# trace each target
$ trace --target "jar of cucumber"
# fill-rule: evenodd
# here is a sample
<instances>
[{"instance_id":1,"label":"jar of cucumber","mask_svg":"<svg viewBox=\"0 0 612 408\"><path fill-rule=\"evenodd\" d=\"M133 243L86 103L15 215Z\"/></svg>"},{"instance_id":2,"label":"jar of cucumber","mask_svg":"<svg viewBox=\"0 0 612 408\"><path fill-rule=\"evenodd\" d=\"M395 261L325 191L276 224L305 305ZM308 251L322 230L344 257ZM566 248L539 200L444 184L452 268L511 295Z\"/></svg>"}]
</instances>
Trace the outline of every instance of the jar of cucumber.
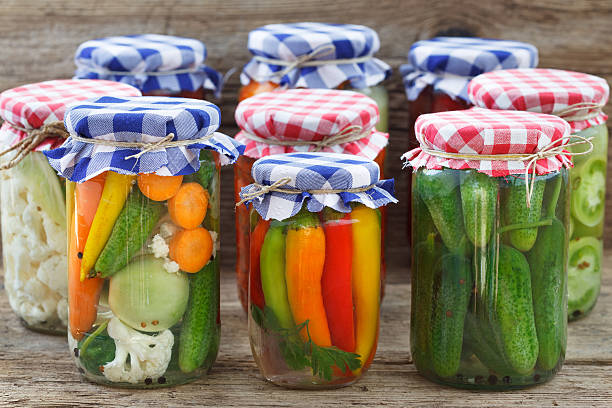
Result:
<instances>
[{"instance_id":1,"label":"jar of cucumber","mask_svg":"<svg viewBox=\"0 0 612 408\"><path fill-rule=\"evenodd\" d=\"M60 146L66 136L62 120L68 105L90 98L106 95L121 97L141 95L137 89L128 85L102 80L54 80L20 86L3 92L0 96L0 111L4 122L0 131L0 143L2 147L0 196L4 284L11 307L27 328L48 333L65 335L68 317L66 259L65 181L50 167L42 151Z\"/></svg>"},{"instance_id":2,"label":"jar of cucumber","mask_svg":"<svg viewBox=\"0 0 612 408\"><path fill-rule=\"evenodd\" d=\"M319 89L291 89L256 95L240 103L236 110L235 119L241 130L235 138L246 145L245 154L239 158L234 168L234 195L236 202L241 201L239 196L241 189L254 182L251 173L253 163L259 158L275 154L305 151L325 151L350 154L376 161L382 177L389 134L380 131L375 127L381 121L376 102L363 94L350 91ZM249 233L252 223L249 211L245 206L239 206L236 210L236 237L237 259L236 267L238 290L245 312L247 308L248 274L251 254L249 248ZM383 215L383 241L386 225L386 217L385 208L380 208ZM381 277L384 292L385 265L383 256Z\"/></svg>"},{"instance_id":3,"label":"jar of cucumber","mask_svg":"<svg viewBox=\"0 0 612 408\"><path fill-rule=\"evenodd\" d=\"M541 383L551 379L561 368L565 355L567 323L567 253L570 224L569 214L571 161L565 149L569 139L569 124L556 116L524 112L497 111L474 108L468 110L422 115L415 124L420 146L403 156L414 169L413 186L411 352L418 371L432 381L461 388L506 390Z\"/></svg>"},{"instance_id":4,"label":"jar of cucumber","mask_svg":"<svg viewBox=\"0 0 612 408\"><path fill-rule=\"evenodd\" d=\"M379 167L373 161L345 154L309 152L274 155L256 160L252 173L255 183L241 189L242 201L252 205L253 210L250 245L251 259L249 281L249 336L254 357L264 378L272 383L289 388L334 388L353 383L366 372L376 352L379 328L381 252L381 217L379 209L389 203L394 203L392 180L379 180Z\"/></svg>"},{"instance_id":5,"label":"jar of cucumber","mask_svg":"<svg viewBox=\"0 0 612 408\"><path fill-rule=\"evenodd\" d=\"M569 122L573 134L591 139L593 146L591 153L583 154L587 148L584 144L569 148L575 154L574 167L571 173L572 199L571 203L568 285L568 317L572 321L588 314L594 307L600 291L603 250L603 230L605 217L606 176L608 144L608 130L605 124L607 117L602 111L609 98L609 86L603 78L582 73L552 69L517 69L484 74L475 78L470 85L469 94L475 105L492 109L525 110L556 115Z\"/></svg>"},{"instance_id":6,"label":"jar of cucumber","mask_svg":"<svg viewBox=\"0 0 612 408\"><path fill-rule=\"evenodd\" d=\"M82 105L73 105L66 115L65 124L70 136L62 146L46 153L52 167L67 179L68 263L69 345L81 374L93 382L122 387L155 387L175 385L191 381L207 373L216 358L219 345L219 172L221 163L234 162L244 147L232 139L215 131L220 123L219 109L211 103L191 99L158 97L118 98L101 97Z\"/></svg>"}]
</instances>

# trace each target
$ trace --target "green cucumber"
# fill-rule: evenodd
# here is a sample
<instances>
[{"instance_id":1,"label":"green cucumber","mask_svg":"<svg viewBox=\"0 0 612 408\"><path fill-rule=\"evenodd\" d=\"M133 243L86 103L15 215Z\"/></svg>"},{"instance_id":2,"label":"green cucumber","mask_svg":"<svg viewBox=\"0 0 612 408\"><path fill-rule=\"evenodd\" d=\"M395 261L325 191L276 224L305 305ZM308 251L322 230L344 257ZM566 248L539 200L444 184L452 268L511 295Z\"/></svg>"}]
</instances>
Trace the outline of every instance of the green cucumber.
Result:
<instances>
[{"instance_id":1,"label":"green cucumber","mask_svg":"<svg viewBox=\"0 0 612 408\"><path fill-rule=\"evenodd\" d=\"M189 373L201 367L210 355L216 344L219 330L217 321L219 310L219 271L216 259L212 259L202 270L189 276L189 298L187 308L182 323L179 342L179 367L182 372Z\"/></svg>"},{"instance_id":2,"label":"green cucumber","mask_svg":"<svg viewBox=\"0 0 612 408\"><path fill-rule=\"evenodd\" d=\"M164 209L163 203L154 201L147 198L135 187L130 193L122 210L115 223L108 241L97 259L94 270L99 273L102 278L110 277L125 267L134 255L139 252L147 240L161 216Z\"/></svg>"},{"instance_id":3,"label":"green cucumber","mask_svg":"<svg viewBox=\"0 0 612 408\"><path fill-rule=\"evenodd\" d=\"M567 320L565 300L566 286L566 233L563 225L556 217L550 226L545 226L540 228L538 239L528 256L531 273L534 315L539 347L538 366L544 370L551 370L556 366L560 356L565 349L564 343Z\"/></svg>"},{"instance_id":4,"label":"green cucumber","mask_svg":"<svg viewBox=\"0 0 612 408\"><path fill-rule=\"evenodd\" d=\"M529 251L533 246L537 238L538 230L538 226L528 226L540 221L544 191L546 184L545 180L538 178L535 180L533 192L531 199L531 206L527 209L526 200L526 193L525 180L520 178L514 178L504 193L502 203L504 225L518 227L512 229L508 233L511 244L517 249L523 252ZM530 178L530 183L532 182L532 178Z\"/></svg>"},{"instance_id":5,"label":"green cucumber","mask_svg":"<svg viewBox=\"0 0 612 408\"><path fill-rule=\"evenodd\" d=\"M472 290L471 262L464 256L453 254L445 254L439 259L440 273L434 284L435 299L433 309L431 337L432 357L432 363L435 373L441 377L449 377L456 374L460 365L463 340L463 334L465 319Z\"/></svg>"},{"instance_id":6,"label":"green cucumber","mask_svg":"<svg viewBox=\"0 0 612 408\"><path fill-rule=\"evenodd\" d=\"M489 242L495 219L498 191L498 181L494 178L474 170L468 170L461 173L461 188L460 188L464 223L467 235L473 244L479 247L484 247Z\"/></svg>"},{"instance_id":7,"label":"green cucumber","mask_svg":"<svg viewBox=\"0 0 612 408\"><path fill-rule=\"evenodd\" d=\"M495 336L491 329L488 319L479 317L471 311L469 311L465 320L464 337L470 347L480 362L490 370L500 376L512 375L514 372L510 367L502 350L497 346Z\"/></svg>"},{"instance_id":8,"label":"green cucumber","mask_svg":"<svg viewBox=\"0 0 612 408\"><path fill-rule=\"evenodd\" d=\"M437 235L437 231L427 207L421 198L417 194L413 194L412 201L412 242L415 244L428 240L430 235Z\"/></svg>"}]
</instances>

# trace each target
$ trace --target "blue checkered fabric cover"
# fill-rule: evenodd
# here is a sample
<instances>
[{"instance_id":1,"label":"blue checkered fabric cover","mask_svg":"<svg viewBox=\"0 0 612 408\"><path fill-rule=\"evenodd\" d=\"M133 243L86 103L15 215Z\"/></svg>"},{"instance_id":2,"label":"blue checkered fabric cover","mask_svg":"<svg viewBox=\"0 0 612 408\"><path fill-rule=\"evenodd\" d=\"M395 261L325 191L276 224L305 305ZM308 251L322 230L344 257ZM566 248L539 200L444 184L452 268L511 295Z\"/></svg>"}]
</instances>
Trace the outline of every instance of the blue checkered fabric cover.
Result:
<instances>
[{"instance_id":1,"label":"blue checkered fabric cover","mask_svg":"<svg viewBox=\"0 0 612 408\"><path fill-rule=\"evenodd\" d=\"M159 90L174 92L187 91L194 91L202 87L214 91L218 96L224 82L221 74L204 64L207 54L205 45L199 40L172 36L153 34L108 37L84 42L78 48L75 55L76 70L74 79L105 79L129 84L136 87L144 93ZM165 75L161 73L169 71L180 71Z\"/></svg>"},{"instance_id":2,"label":"blue checkered fabric cover","mask_svg":"<svg viewBox=\"0 0 612 408\"><path fill-rule=\"evenodd\" d=\"M210 102L192 99L168 97L131 97L119 98L105 96L76 104L70 107L64 118L64 123L69 133L84 138L101 139L113 141L154 143L172 133L174 141L204 138L209 135L214 135L206 141L184 146L176 146L157 149L145 153L139 158L126 158L140 152L140 148L130 148L87 143L69 138L58 148L44 152L53 168L63 177L76 182L85 181L105 171L112 171L122 174L155 173L162 176L192 174L200 168L199 155L201 148L219 152L222 164L234 162L244 150L244 145L227 136L215 132L220 125L220 109Z\"/></svg>"},{"instance_id":3,"label":"blue checkered fabric cover","mask_svg":"<svg viewBox=\"0 0 612 408\"><path fill-rule=\"evenodd\" d=\"M270 192L249 201L264 219L284 220L298 213L305 202L309 212L319 212L326 206L345 213L351 212L350 203L355 202L361 203L371 208L376 208L398 201L394 196L394 179L379 180L379 166L374 162L351 154L303 152L267 156L256 161L252 168L252 175L255 182L261 185L271 185L286 176L293 181L280 188L301 191L300 195L280 192ZM364 192L346 192L323 194L310 194L309 190L329 189L333 190L359 188L373 186ZM242 189L241 195L259 190L258 185L252 184Z\"/></svg>"},{"instance_id":4,"label":"blue checkered fabric cover","mask_svg":"<svg viewBox=\"0 0 612 408\"><path fill-rule=\"evenodd\" d=\"M423 89L429 85L433 86L434 90L445 93L454 98L460 98L469 102L467 91L467 85L472 78L483 73L501 69L530 68L537 66L538 60L538 52L536 47L527 43L492 39L453 37L437 37L429 40L419 41L411 46L408 56L409 63L400 67L400 74L402 75L408 100L412 101L416 100Z\"/></svg>"},{"instance_id":5,"label":"blue checkered fabric cover","mask_svg":"<svg viewBox=\"0 0 612 408\"><path fill-rule=\"evenodd\" d=\"M251 31L248 40L248 48L253 55L286 61L293 61L324 46L332 46L332 53L318 56L312 60L348 59L374 55L380 49L380 41L376 32L368 27L359 25L304 22L288 24L270 24ZM260 82L270 81L293 88L324 88L333 89L348 80L353 88L361 89L378 84L389 76L391 72L390 66L379 59L372 58L364 62L301 67L292 70L281 78L273 74L286 68L285 66L270 64L253 59L244 66L241 78L242 85L246 85L252 80Z\"/></svg>"}]
</instances>

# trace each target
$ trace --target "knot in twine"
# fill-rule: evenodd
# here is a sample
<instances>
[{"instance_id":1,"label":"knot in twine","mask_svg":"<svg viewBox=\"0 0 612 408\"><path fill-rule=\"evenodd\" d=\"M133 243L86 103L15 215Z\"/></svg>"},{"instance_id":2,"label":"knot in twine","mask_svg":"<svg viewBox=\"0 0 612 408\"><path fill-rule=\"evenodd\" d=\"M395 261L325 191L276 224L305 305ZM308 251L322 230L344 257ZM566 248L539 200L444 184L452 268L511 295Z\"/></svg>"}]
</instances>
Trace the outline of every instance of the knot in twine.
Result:
<instances>
[{"instance_id":1,"label":"knot in twine","mask_svg":"<svg viewBox=\"0 0 612 408\"><path fill-rule=\"evenodd\" d=\"M0 156L16 150L15 156L9 161L0 166L0 170L6 170L14 167L21 162L24 158L47 138L66 138L70 135L66 130L62 121L56 121L44 125L39 128L29 129L18 126L7 122L11 127L27 134L28 135L12 146L0 152Z\"/></svg>"},{"instance_id":2,"label":"knot in twine","mask_svg":"<svg viewBox=\"0 0 612 408\"><path fill-rule=\"evenodd\" d=\"M320 141L292 140L273 140L262 138L248 132L243 131L242 135L251 140L262 143L271 145L288 146L314 146L313 152L317 152L329 147L353 142L364 138L370 135L373 129L372 127L365 130L359 125L352 125L345 128L336 134L326 137Z\"/></svg>"},{"instance_id":3,"label":"knot in twine","mask_svg":"<svg viewBox=\"0 0 612 408\"><path fill-rule=\"evenodd\" d=\"M256 188L256 190L248 193L240 194L241 200L234 205L237 207L248 201L267 194L271 192L276 192L296 195L305 192L313 195L318 194L336 194L344 192L353 193L361 193L375 187L375 184L357 188L335 189L322 189L306 190L286 189L282 187L292 182L294 180L289 177L284 177L269 185L264 185L257 183L250 184Z\"/></svg>"},{"instance_id":4,"label":"knot in twine","mask_svg":"<svg viewBox=\"0 0 612 408\"><path fill-rule=\"evenodd\" d=\"M570 105L563 109L557 112L552 113L568 122L588 120L597 117L603 113L602 110L605 105L592 102L583 102ZM586 112L582 112L580 111L586 110Z\"/></svg>"},{"instance_id":5,"label":"knot in twine","mask_svg":"<svg viewBox=\"0 0 612 408\"><path fill-rule=\"evenodd\" d=\"M438 151L421 146L421 150L432 156L451 159L455 159L473 161L520 161L527 162L524 173L525 177L526 199L527 208L531 208L531 201L535 184L537 163L538 160L559 155L569 155L573 156L586 155L593 151L592 137L587 138L577 135L571 135L562 137L545 146L535 153L529 154L507 154L491 155L475 154L453 153ZM588 144L588 150L581 152L569 152L565 148L584 144ZM574 138L580 140L562 145L557 144L565 140L570 140Z\"/></svg>"},{"instance_id":6,"label":"knot in twine","mask_svg":"<svg viewBox=\"0 0 612 408\"><path fill-rule=\"evenodd\" d=\"M314 60L317 58L324 57L334 53L337 48L332 44L325 44L315 48L313 51L298 57L294 60L290 61L283 60L281 59L269 58L257 55L253 57L254 60L272 65L285 66L285 68L279 71L274 72L269 75L269 78L276 77L281 78L297 68L304 67L330 65L339 65L365 62L373 58L369 55L360 57L340 59Z\"/></svg>"}]
</instances>

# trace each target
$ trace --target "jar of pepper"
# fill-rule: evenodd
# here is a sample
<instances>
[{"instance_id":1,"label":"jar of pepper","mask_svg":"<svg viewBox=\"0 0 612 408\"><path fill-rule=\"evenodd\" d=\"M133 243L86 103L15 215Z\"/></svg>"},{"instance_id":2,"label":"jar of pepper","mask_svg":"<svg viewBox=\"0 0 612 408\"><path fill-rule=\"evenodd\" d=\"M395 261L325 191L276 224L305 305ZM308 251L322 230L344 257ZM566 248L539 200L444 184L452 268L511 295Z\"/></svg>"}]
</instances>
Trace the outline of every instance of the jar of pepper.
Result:
<instances>
[{"instance_id":1,"label":"jar of pepper","mask_svg":"<svg viewBox=\"0 0 612 408\"><path fill-rule=\"evenodd\" d=\"M248 49L254 56L244 67L241 77L242 87L239 94L239 102L258 93L274 90L278 87L287 88L299 88L346 89L364 93L376 101L380 114L380 119L376 126L378 131L388 132L388 95L386 90L381 84L391 73L391 67L374 56L381 46L377 32L363 25L302 22L300 23L272 24L257 28L249 33Z\"/></svg>"},{"instance_id":2,"label":"jar of pepper","mask_svg":"<svg viewBox=\"0 0 612 408\"><path fill-rule=\"evenodd\" d=\"M609 98L609 86L603 78L582 73L552 69L518 69L483 74L473 79L469 87L469 96L475 105L492 109L522 110L552 114L565 119L570 125L573 133L590 139L594 146L590 154L576 156L571 176L572 191L570 229L568 284L568 316L571 321L584 316L593 309L600 291L603 256L603 232L605 217L606 178L608 147L608 130L605 123L608 116L601 111ZM586 148L583 144L571 148L572 153L582 153Z\"/></svg>"},{"instance_id":3,"label":"jar of pepper","mask_svg":"<svg viewBox=\"0 0 612 408\"><path fill-rule=\"evenodd\" d=\"M379 167L373 161L346 154L305 152L267 156L255 162L252 172L254 183L241 190L242 203L252 204L251 253L255 254L250 269L249 314L249 336L254 357L264 378L278 385L293 388L334 388L353 383L366 372L375 354L378 337L380 302L381 232L380 207L397 202L393 195L393 180L379 180Z\"/></svg>"},{"instance_id":4,"label":"jar of pepper","mask_svg":"<svg viewBox=\"0 0 612 408\"><path fill-rule=\"evenodd\" d=\"M64 121L70 136L60 148L45 152L52 167L68 180L66 189L68 229L69 346L84 377L94 382L118 387L154 387L175 385L191 381L207 373L216 358L219 342L219 164L235 161L243 147L230 138L215 132L220 122L220 110L211 103L191 99L159 97L119 98L100 97L71 107Z\"/></svg>"},{"instance_id":5,"label":"jar of pepper","mask_svg":"<svg viewBox=\"0 0 612 408\"><path fill-rule=\"evenodd\" d=\"M565 357L567 330L567 254L570 223L569 215L571 162L569 149L583 144L593 148L585 138L571 139L569 125L563 120L552 115L473 108L468 110L421 115L417 120L415 131L421 145L403 156L414 169L412 194L413 202L411 352L419 373L436 382L462 388L506 390L549 381L560 369Z\"/></svg>"},{"instance_id":6,"label":"jar of pepper","mask_svg":"<svg viewBox=\"0 0 612 408\"><path fill-rule=\"evenodd\" d=\"M325 151L351 154L376 161L381 170L383 167L389 135L374 129L380 118L376 102L363 94L347 91L316 89L294 89L290 90L264 93L254 96L240 103L236 109L235 118L241 130L235 138L246 145L245 153L238 161L234 169L235 195L236 203L240 200L239 194L242 188L254 182L251 175L253 163L256 159L271 155L294 152ZM249 232L252 224L248 209L240 205L236 210L237 261L236 266L238 289L243 306L246 311L249 262L253 255L249 253ZM384 289L385 266L383 256L383 267L381 274ZM383 238L386 218L382 207L383 217Z\"/></svg>"},{"instance_id":7,"label":"jar of pepper","mask_svg":"<svg viewBox=\"0 0 612 408\"><path fill-rule=\"evenodd\" d=\"M65 183L48 164L42 151L59 146L67 135L62 122L67 106L76 102L103 95L119 97L140 95L139 91L131 86L103 80L55 80L21 86L4 91L0 96L0 114L4 122L0 131L0 141L2 148L0 205L2 217L2 237L4 284L11 307L28 328L54 334L65 334L68 317L66 266L66 248Z\"/></svg>"},{"instance_id":8,"label":"jar of pepper","mask_svg":"<svg viewBox=\"0 0 612 408\"><path fill-rule=\"evenodd\" d=\"M140 35L116 36L86 41L79 46L75 54L75 79L105 79L129 84L141 90L143 95L166 96L174 96L187 98L204 99L208 91L219 97L223 84L223 75L205 64L207 53L205 44L195 39L155 34L138 34Z\"/></svg>"},{"instance_id":9,"label":"jar of pepper","mask_svg":"<svg viewBox=\"0 0 612 408\"><path fill-rule=\"evenodd\" d=\"M412 45L408 54L408 64L400 66L400 72L403 78L407 98L409 102L408 147L412 149L419 146L414 131L415 122L421 114L466 109L471 106L467 92L469 81L475 76L489 71L517 68L534 68L538 62L538 52L534 45L522 42L468 37L436 37L431 39L419 41ZM410 232L410 216L407 228Z\"/></svg>"}]
</instances>

